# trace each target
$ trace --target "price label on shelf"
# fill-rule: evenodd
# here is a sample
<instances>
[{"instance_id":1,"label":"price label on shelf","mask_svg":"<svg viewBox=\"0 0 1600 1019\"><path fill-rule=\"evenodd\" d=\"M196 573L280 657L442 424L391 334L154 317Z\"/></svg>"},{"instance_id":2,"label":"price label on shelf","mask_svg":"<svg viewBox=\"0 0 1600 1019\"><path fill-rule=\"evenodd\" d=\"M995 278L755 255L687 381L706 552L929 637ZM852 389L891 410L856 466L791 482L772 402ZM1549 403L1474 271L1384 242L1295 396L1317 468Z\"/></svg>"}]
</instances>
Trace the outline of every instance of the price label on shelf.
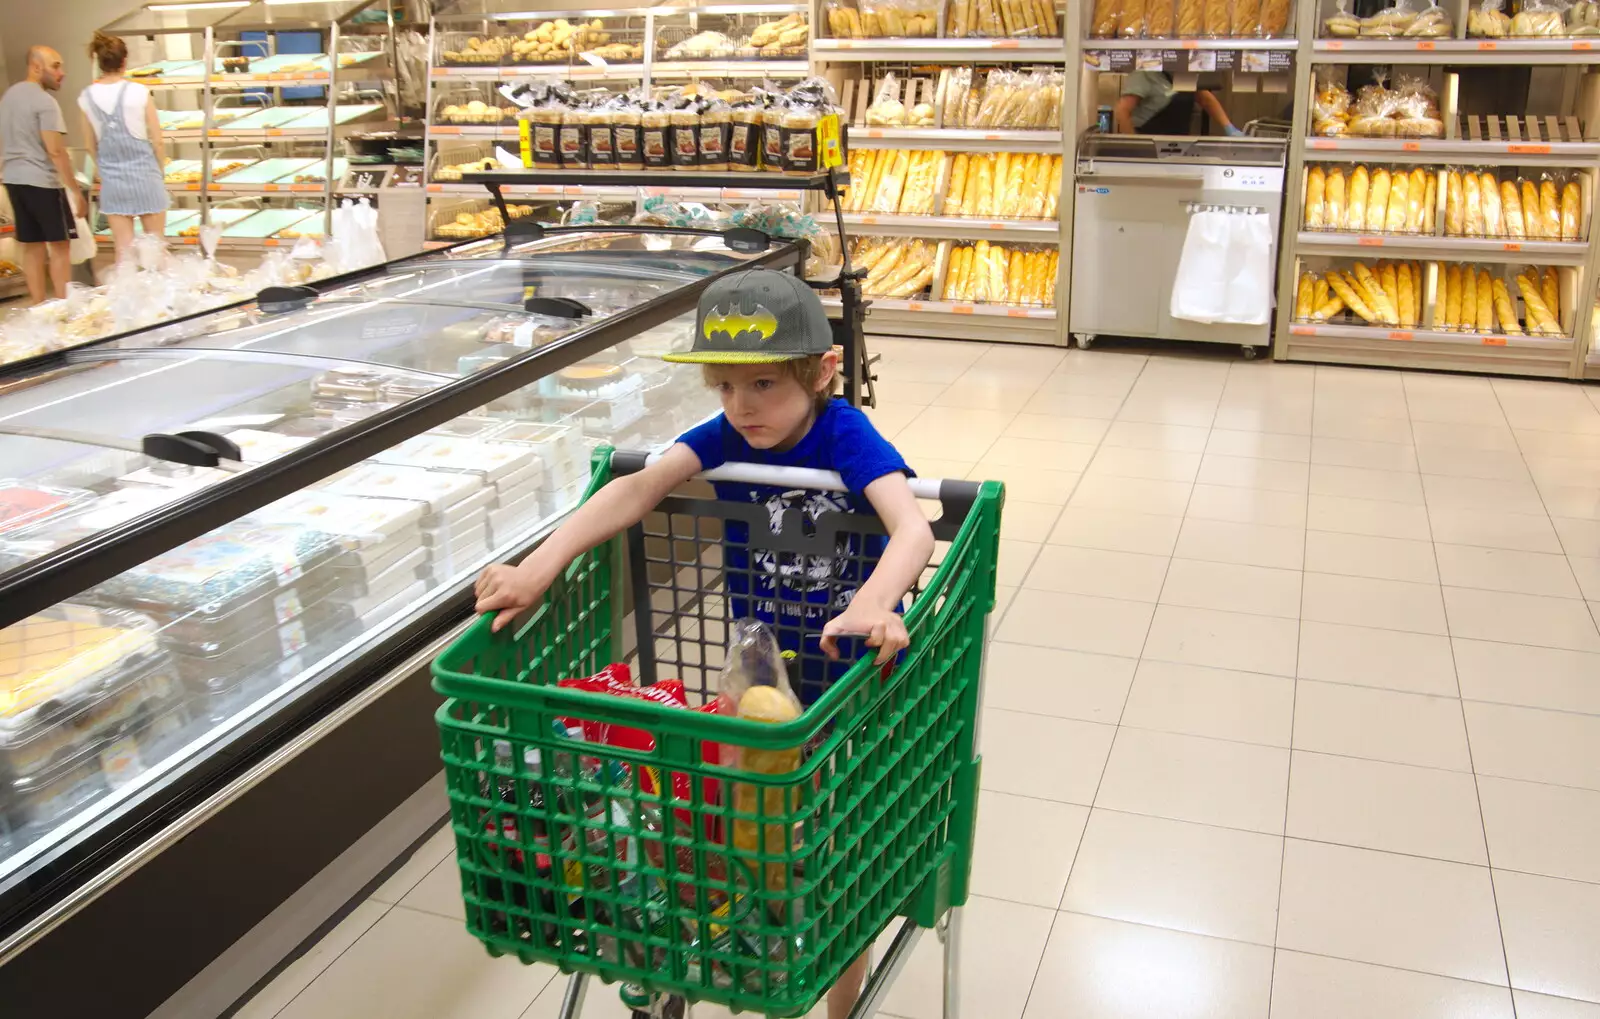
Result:
<instances>
[{"instance_id":1,"label":"price label on shelf","mask_svg":"<svg viewBox=\"0 0 1600 1019\"><path fill-rule=\"evenodd\" d=\"M279 190L279 185L272 183L267 183L263 185L263 190L267 192L275 192Z\"/></svg>"},{"instance_id":2,"label":"price label on shelf","mask_svg":"<svg viewBox=\"0 0 1600 1019\"><path fill-rule=\"evenodd\" d=\"M1551 147L1546 144L1512 144L1507 146L1507 153L1512 154L1542 155L1551 153Z\"/></svg>"},{"instance_id":3,"label":"price label on shelf","mask_svg":"<svg viewBox=\"0 0 1600 1019\"><path fill-rule=\"evenodd\" d=\"M1574 51L1589 51L1593 49L1593 45L1592 41L1576 40L1571 44Z\"/></svg>"},{"instance_id":4,"label":"price label on shelf","mask_svg":"<svg viewBox=\"0 0 1600 1019\"><path fill-rule=\"evenodd\" d=\"M1413 152L1421 151L1421 146L1420 142L1412 141L1402 142L1402 151Z\"/></svg>"},{"instance_id":5,"label":"price label on shelf","mask_svg":"<svg viewBox=\"0 0 1600 1019\"><path fill-rule=\"evenodd\" d=\"M994 42L994 49L1020 49L1020 41L1013 39L1001 39Z\"/></svg>"},{"instance_id":6,"label":"price label on shelf","mask_svg":"<svg viewBox=\"0 0 1600 1019\"><path fill-rule=\"evenodd\" d=\"M1360 246L1371 247L1382 247L1385 243L1384 237L1370 236L1363 236L1357 239Z\"/></svg>"},{"instance_id":7,"label":"price label on shelf","mask_svg":"<svg viewBox=\"0 0 1600 1019\"><path fill-rule=\"evenodd\" d=\"M952 314L967 315L973 315L975 308L971 305L962 304L952 305L950 310Z\"/></svg>"},{"instance_id":8,"label":"price label on shelf","mask_svg":"<svg viewBox=\"0 0 1600 1019\"><path fill-rule=\"evenodd\" d=\"M884 133L881 129L873 128L866 130L865 135L868 138L880 139L884 137Z\"/></svg>"},{"instance_id":9,"label":"price label on shelf","mask_svg":"<svg viewBox=\"0 0 1600 1019\"><path fill-rule=\"evenodd\" d=\"M1507 345L1507 339L1503 336L1486 336L1481 338L1481 345L1490 346L1500 346L1502 347Z\"/></svg>"},{"instance_id":10,"label":"price label on shelf","mask_svg":"<svg viewBox=\"0 0 1600 1019\"><path fill-rule=\"evenodd\" d=\"M1301 325L1291 326L1290 331L1292 335L1307 336L1315 336L1319 333L1315 326Z\"/></svg>"},{"instance_id":11,"label":"price label on shelf","mask_svg":"<svg viewBox=\"0 0 1600 1019\"><path fill-rule=\"evenodd\" d=\"M907 301L907 310L911 312L921 311L926 307L923 302L915 301Z\"/></svg>"},{"instance_id":12,"label":"price label on shelf","mask_svg":"<svg viewBox=\"0 0 1600 1019\"><path fill-rule=\"evenodd\" d=\"M1326 40L1326 48L1329 50L1335 50L1335 51L1344 49L1344 43L1340 40Z\"/></svg>"},{"instance_id":13,"label":"price label on shelf","mask_svg":"<svg viewBox=\"0 0 1600 1019\"><path fill-rule=\"evenodd\" d=\"M1522 244L1515 242L1507 242L1502 245L1502 250L1508 252L1520 252L1522 249Z\"/></svg>"},{"instance_id":14,"label":"price label on shelf","mask_svg":"<svg viewBox=\"0 0 1600 1019\"><path fill-rule=\"evenodd\" d=\"M860 218L860 223L864 225L876 225L879 221L877 216L873 215L865 215Z\"/></svg>"},{"instance_id":15,"label":"price label on shelf","mask_svg":"<svg viewBox=\"0 0 1600 1019\"><path fill-rule=\"evenodd\" d=\"M1180 48L1187 50L1198 49L1198 40L1187 39L1180 42Z\"/></svg>"},{"instance_id":16,"label":"price label on shelf","mask_svg":"<svg viewBox=\"0 0 1600 1019\"><path fill-rule=\"evenodd\" d=\"M1332 150L1338 147L1337 143L1331 139L1312 139L1310 142L1310 148L1321 150Z\"/></svg>"},{"instance_id":17,"label":"price label on shelf","mask_svg":"<svg viewBox=\"0 0 1600 1019\"><path fill-rule=\"evenodd\" d=\"M1418 41L1416 44L1416 49L1420 51L1430 51L1435 50L1436 47L1434 41Z\"/></svg>"},{"instance_id":18,"label":"price label on shelf","mask_svg":"<svg viewBox=\"0 0 1600 1019\"><path fill-rule=\"evenodd\" d=\"M1006 316L1014 318L1026 318L1030 316L1026 309L1018 308L1014 308L1006 310Z\"/></svg>"},{"instance_id":19,"label":"price label on shelf","mask_svg":"<svg viewBox=\"0 0 1600 1019\"><path fill-rule=\"evenodd\" d=\"M1389 331L1388 336L1389 340L1404 341L1409 341L1414 339L1414 334L1409 331Z\"/></svg>"},{"instance_id":20,"label":"price label on shelf","mask_svg":"<svg viewBox=\"0 0 1600 1019\"><path fill-rule=\"evenodd\" d=\"M1477 49L1481 51L1496 51L1498 47L1496 42L1488 40L1480 40L1477 45Z\"/></svg>"},{"instance_id":21,"label":"price label on shelf","mask_svg":"<svg viewBox=\"0 0 1600 1019\"><path fill-rule=\"evenodd\" d=\"M462 134L462 130L461 126L443 125L431 127L432 133L438 136L458 136Z\"/></svg>"}]
</instances>

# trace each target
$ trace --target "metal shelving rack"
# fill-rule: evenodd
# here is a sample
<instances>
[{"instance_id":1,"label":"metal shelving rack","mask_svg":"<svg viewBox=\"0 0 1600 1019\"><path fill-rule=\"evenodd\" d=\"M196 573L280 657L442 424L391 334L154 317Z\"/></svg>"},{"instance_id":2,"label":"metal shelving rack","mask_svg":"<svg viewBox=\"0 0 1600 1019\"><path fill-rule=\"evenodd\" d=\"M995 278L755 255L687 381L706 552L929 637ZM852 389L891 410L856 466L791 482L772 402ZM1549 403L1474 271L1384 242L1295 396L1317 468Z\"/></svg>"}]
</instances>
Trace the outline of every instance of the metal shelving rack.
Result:
<instances>
[{"instance_id":1,"label":"metal shelving rack","mask_svg":"<svg viewBox=\"0 0 1600 1019\"><path fill-rule=\"evenodd\" d=\"M438 154L449 143L474 141L501 142L514 151L520 135L516 121L485 125L438 123L439 96L450 86L484 83L486 97L495 99L494 82L534 79L569 82L578 87L648 88L702 79L759 80L777 88L805 77L811 68L806 58L724 59L665 61L656 59L662 30L671 19L686 19L695 26L700 18L781 16L808 11L804 3L669 3L651 7L604 9L528 9L514 0L487 0L478 12L435 17L430 23L424 150L427 156L425 186L430 199L471 199L483 195L481 185L433 179ZM499 63L476 66L444 66L440 60L444 35L469 29L491 35L509 22L532 24L563 19L598 20L639 40L642 51L638 60L616 63L582 52L569 53L564 61ZM669 171L653 175L648 182L630 185L570 183L507 184L502 191L505 197L550 202L589 200L639 204L652 197L665 196L694 201L725 202L766 200L801 201L803 189L721 185L714 187L692 186L683 172Z\"/></svg>"},{"instance_id":2,"label":"metal shelving rack","mask_svg":"<svg viewBox=\"0 0 1600 1019\"><path fill-rule=\"evenodd\" d=\"M1056 219L1007 219L855 212L844 214L843 221L855 235L918 237L950 242L983 241L1056 247L1061 252L1054 307L956 302L926 298L894 299L869 297L868 329L874 333L956 339L1064 344L1070 236L1067 196L1069 189L1063 130L851 126L848 139L852 149L940 150L950 154L1007 152L1063 155L1063 180ZM814 72L833 81L836 87L859 74L871 86L870 65L973 66L975 80L986 66L1039 65L1064 71L1063 126L1076 97L1065 38L945 38L948 3L939 3L934 37L842 39L826 37L825 0L813 0L812 21L816 29L811 46ZM942 294L948 261L937 260L929 295ZM1055 13L1061 25L1070 25L1072 3ZM942 199L947 182L941 181L935 193L935 201Z\"/></svg>"},{"instance_id":3,"label":"metal shelving rack","mask_svg":"<svg viewBox=\"0 0 1600 1019\"><path fill-rule=\"evenodd\" d=\"M1600 61L1600 40L1589 38L1466 38L1468 0L1444 0L1454 22L1454 39L1318 39L1326 4L1303 0L1296 16L1300 45L1295 73L1295 125L1289 154L1278 272L1278 315L1274 352L1278 359L1576 378L1600 378L1600 363L1590 362L1595 336L1590 317L1600 256L1600 233L1594 226L1597 162L1600 158L1600 100L1595 99ZM1434 174L1448 166L1585 170L1589 176L1583 186L1587 239L1573 242L1448 236L1380 235L1303 230L1305 172L1311 164L1357 163L1426 168ZM1292 314L1300 265L1325 257L1368 261L1388 257L1423 260L1426 285L1423 324L1440 287L1427 263L1527 264L1559 267L1568 337L1486 334L1364 325L1296 322ZM1441 80L1440 106L1448 137L1440 139L1324 138L1309 135L1316 67L1325 65L1382 65L1398 70L1413 69ZM1460 137L1461 80L1484 68L1530 67L1564 109L1560 115L1536 114L1531 132L1522 127L1490 137ZM1495 109L1493 116L1524 118L1527 110Z\"/></svg>"},{"instance_id":4,"label":"metal shelving rack","mask_svg":"<svg viewBox=\"0 0 1600 1019\"><path fill-rule=\"evenodd\" d=\"M339 125L340 82L391 80L395 63L392 0L343 0L339 2L270 3L258 0L245 4L198 0L173 11L141 8L105 27L106 33L166 40L187 35L192 41L185 56L129 65L129 71L158 64L175 73L136 78L155 94L182 91L199 92L199 127L166 129L162 133L170 141L197 146L200 181L166 184L169 193L197 198L201 224L209 222L216 204L248 195L320 202L322 225L313 233L327 234L340 178L337 168L340 138L353 131L393 125L393 116L384 124ZM221 153L230 147L259 146L264 155L268 146L320 143L321 156L300 171L320 170L321 182L268 181L243 183L212 179ZM265 90L280 99L282 88L319 87L326 90L325 106L304 106L301 121L324 109L326 124L239 129L217 119L220 99L247 94L243 90ZM319 69L223 71L224 57L245 57L253 65L284 64L268 42L231 38L241 32L260 32L270 38L278 32L322 32L327 44L326 53L299 55L287 65L322 64ZM369 9L383 10L388 37L381 50L341 52L341 28L357 15ZM275 229L264 236L222 236L221 246L268 248L278 242ZM182 243L198 244L197 236L178 237ZM299 228L305 219L280 228Z\"/></svg>"}]
</instances>

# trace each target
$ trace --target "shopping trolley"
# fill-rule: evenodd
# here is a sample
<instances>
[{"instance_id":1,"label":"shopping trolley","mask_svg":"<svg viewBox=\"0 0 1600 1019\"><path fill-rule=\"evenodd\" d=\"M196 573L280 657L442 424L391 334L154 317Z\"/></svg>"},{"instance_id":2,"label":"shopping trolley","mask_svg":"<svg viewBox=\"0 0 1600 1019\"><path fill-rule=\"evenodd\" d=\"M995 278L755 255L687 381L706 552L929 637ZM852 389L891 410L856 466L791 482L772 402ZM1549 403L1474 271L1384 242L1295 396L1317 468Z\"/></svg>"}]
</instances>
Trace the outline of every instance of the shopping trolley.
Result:
<instances>
[{"instance_id":1,"label":"shopping trolley","mask_svg":"<svg viewBox=\"0 0 1600 1019\"><path fill-rule=\"evenodd\" d=\"M494 954L553 964L571 975L560 1016L576 1019L590 976L621 985L635 1016L681 1015L685 1002L707 1002L774 1017L803 1016L893 922L904 918L883 961L870 975L853 1016L874 1015L924 929L936 929L944 946L944 1015L957 1016L958 907L967 901L979 782L978 729L987 617L995 602L1001 484L913 480L918 498L938 500L935 559L911 594L904 615L911 642L890 671L865 658L835 679L795 721L769 725L694 709L714 698L728 632L763 577L828 608L843 576L837 565L883 542L880 520L847 511L836 473L732 464L701 478L776 486L773 506L718 500L702 482L671 495L641 523L576 560L536 606L497 635L481 617L433 663L434 687L448 699L437 713L468 930ZM632 662L642 685L664 690L681 679L691 708L556 686L561 679L590 676L614 662ZM817 638L829 612L812 619L779 600L776 628L803 628L789 670L803 684L823 666ZM789 753L798 766L779 775L737 770L716 763L728 746ZM612 478L643 469L647 456L598 450L587 498Z\"/></svg>"}]
</instances>

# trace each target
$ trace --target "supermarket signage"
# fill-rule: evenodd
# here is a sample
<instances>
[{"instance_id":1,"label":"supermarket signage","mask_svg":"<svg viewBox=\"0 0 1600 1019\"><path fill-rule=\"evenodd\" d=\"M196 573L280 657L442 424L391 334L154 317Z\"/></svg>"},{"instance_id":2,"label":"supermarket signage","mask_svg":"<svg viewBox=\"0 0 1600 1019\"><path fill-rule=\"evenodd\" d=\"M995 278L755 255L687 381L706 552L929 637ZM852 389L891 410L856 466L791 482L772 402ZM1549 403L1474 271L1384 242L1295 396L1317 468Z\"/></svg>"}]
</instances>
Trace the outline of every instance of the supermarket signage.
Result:
<instances>
[{"instance_id":1,"label":"supermarket signage","mask_svg":"<svg viewBox=\"0 0 1600 1019\"><path fill-rule=\"evenodd\" d=\"M1270 74L1288 73L1292 70L1293 52L1281 50L1258 50L1194 49L1185 48L1160 50L1111 50L1085 51L1086 66L1101 71L1123 73L1140 70L1174 73L1201 73L1217 71Z\"/></svg>"},{"instance_id":2,"label":"supermarket signage","mask_svg":"<svg viewBox=\"0 0 1600 1019\"><path fill-rule=\"evenodd\" d=\"M388 185L388 179L394 168L390 167L350 167L346 172L340 183L339 189L343 191L360 191L375 190Z\"/></svg>"}]
</instances>

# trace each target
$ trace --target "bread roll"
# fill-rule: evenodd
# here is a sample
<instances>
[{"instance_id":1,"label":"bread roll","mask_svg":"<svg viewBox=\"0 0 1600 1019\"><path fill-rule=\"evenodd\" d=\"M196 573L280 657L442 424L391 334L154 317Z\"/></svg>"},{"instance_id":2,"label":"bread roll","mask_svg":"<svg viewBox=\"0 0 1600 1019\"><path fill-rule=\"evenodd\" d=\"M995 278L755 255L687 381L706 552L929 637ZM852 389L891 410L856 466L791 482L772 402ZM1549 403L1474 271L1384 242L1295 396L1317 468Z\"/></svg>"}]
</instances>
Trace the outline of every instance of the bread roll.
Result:
<instances>
[{"instance_id":1,"label":"bread roll","mask_svg":"<svg viewBox=\"0 0 1600 1019\"><path fill-rule=\"evenodd\" d=\"M1464 235L1470 237L1482 237L1484 232L1480 188L1480 180L1477 174L1470 170L1462 174Z\"/></svg>"},{"instance_id":2,"label":"bread roll","mask_svg":"<svg viewBox=\"0 0 1600 1019\"><path fill-rule=\"evenodd\" d=\"M1358 165L1351 174L1347 198L1345 229L1351 232L1359 232L1364 230L1369 186L1369 176L1367 168L1363 165Z\"/></svg>"},{"instance_id":3,"label":"bread roll","mask_svg":"<svg viewBox=\"0 0 1600 1019\"><path fill-rule=\"evenodd\" d=\"M1507 335L1522 335L1522 330L1514 314L1509 296L1508 288L1503 278L1496 277L1492 281L1492 292L1493 300L1500 324L1500 331Z\"/></svg>"},{"instance_id":4,"label":"bread roll","mask_svg":"<svg viewBox=\"0 0 1600 1019\"><path fill-rule=\"evenodd\" d=\"M1459 327L1462 292L1462 271L1460 265L1450 265L1444 275L1445 283L1443 300L1436 305L1436 327L1446 331L1454 331ZM1443 309L1442 316L1439 312L1439 307Z\"/></svg>"},{"instance_id":5,"label":"bread roll","mask_svg":"<svg viewBox=\"0 0 1600 1019\"><path fill-rule=\"evenodd\" d=\"M1336 271L1331 271L1326 274L1326 280L1345 305L1368 323L1376 323L1377 315L1357 292L1352 280Z\"/></svg>"},{"instance_id":6,"label":"bread roll","mask_svg":"<svg viewBox=\"0 0 1600 1019\"><path fill-rule=\"evenodd\" d=\"M1327 169L1324 190L1325 214L1324 218L1325 228L1335 230L1343 228L1345 220L1346 198L1346 177L1343 169L1338 166Z\"/></svg>"},{"instance_id":7,"label":"bread roll","mask_svg":"<svg viewBox=\"0 0 1600 1019\"><path fill-rule=\"evenodd\" d=\"M1540 280L1540 290L1542 298L1554 318L1559 321L1561 314L1561 308L1559 278L1555 268L1547 266L1543 269Z\"/></svg>"},{"instance_id":8,"label":"bread roll","mask_svg":"<svg viewBox=\"0 0 1600 1019\"><path fill-rule=\"evenodd\" d=\"M1554 180L1547 176L1540 183L1539 190L1543 235L1546 239L1559 240L1562 235L1561 206L1558 188Z\"/></svg>"},{"instance_id":9,"label":"bread roll","mask_svg":"<svg viewBox=\"0 0 1600 1019\"><path fill-rule=\"evenodd\" d=\"M1471 332L1475 330L1476 324L1477 294L1477 279L1475 269L1471 266L1462 266L1461 278L1460 318L1457 325L1462 331Z\"/></svg>"},{"instance_id":10,"label":"bread roll","mask_svg":"<svg viewBox=\"0 0 1600 1019\"><path fill-rule=\"evenodd\" d=\"M1436 228L1438 177L1436 173L1428 173L1426 177L1426 188L1424 198L1422 233L1430 235L1435 234Z\"/></svg>"},{"instance_id":11,"label":"bread roll","mask_svg":"<svg viewBox=\"0 0 1600 1019\"><path fill-rule=\"evenodd\" d=\"M1396 171L1391 175L1387 205L1387 213L1383 228L1387 233L1402 233L1405 229L1409 206L1409 189L1410 177L1406 171Z\"/></svg>"},{"instance_id":12,"label":"bread roll","mask_svg":"<svg viewBox=\"0 0 1600 1019\"><path fill-rule=\"evenodd\" d=\"M1533 182L1524 178L1520 182L1521 199L1526 236L1531 239L1540 239L1545 236L1540 210L1540 201L1537 187Z\"/></svg>"},{"instance_id":13,"label":"bread roll","mask_svg":"<svg viewBox=\"0 0 1600 1019\"><path fill-rule=\"evenodd\" d=\"M1429 193L1429 175L1419 166L1410 172L1407 190L1407 207L1404 228L1405 233L1416 234L1423 232L1425 217L1425 202Z\"/></svg>"},{"instance_id":14,"label":"bread roll","mask_svg":"<svg viewBox=\"0 0 1600 1019\"><path fill-rule=\"evenodd\" d=\"M1400 325L1405 328L1412 328L1417 324L1414 297L1416 288L1414 283L1410 263L1401 263L1397 269L1398 285L1400 306L1399 311Z\"/></svg>"},{"instance_id":15,"label":"bread roll","mask_svg":"<svg viewBox=\"0 0 1600 1019\"><path fill-rule=\"evenodd\" d=\"M1323 228L1325 180L1325 172L1321 166L1312 166L1307 173L1304 201L1305 205L1304 216L1304 225L1307 230L1319 230Z\"/></svg>"},{"instance_id":16,"label":"bread roll","mask_svg":"<svg viewBox=\"0 0 1600 1019\"><path fill-rule=\"evenodd\" d=\"M1308 272L1301 274L1297 286L1294 318L1298 321L1304 321L1309 319L1313 310L1313 276Z\"/></svg>"},{"instance_id":17,"label":"bread roll","mask_svg":"<svg viewBox=\"0 0 1600 1019\"><path fill-rule=\"evenodd\" d=\"M1391 179L1390 172L1382 167L1372 171L1367 199L1367 207L1365 223L1365 230L1370 233L1381 233L1385 228Z\"/></svg>"},{"instance_id":18,"label":"bread roll","mask_svg":"<svg viewBox=\"0 0 1600 1019\"><path fill-rule=\"evenodd\" d=\"M1487 270L1479 269L1477 275L1476 304L1476 323L1478 332L1484 334L1494 333L1493 290L1491 274Z\"/></svg>"},{"instance_id":19,"label":"bread roll","mask_svg":"<svg viewBox=\"0 0 1600 1019\"><path fill-rule=\"evenodd\" d=\"M1506 235L1513 238L1522 238L1526 236L1523 212L1516 182L1510 180L1500 181L1500 190L1503 224Z\"/></svg>"},{"instance_id":20,"label":"bread roll","mask_svg":"<svg viewBox=\"0 0 1600 1019\"><path fill-rule=\"evenodd\" d=\"M1461 171L1451 170L1447 176L1446 213L1445 232L1447 236L1463 236L1465 228L1465 221L1462 176Z\"/></svg>"},{"instance_id":21,"label":"bread roll","mask_svg":"<svg viewBox=\"0 0 1600 1019\"><path fill-rule=\"evenodd\" d=\"M1498 182L1493 172L1485 171L1480 174L1480 196L1484 236L1497 237L1505 235Z\"/></svg>"},{"instance_id":22,"label":"bread roll","mask_svg":"<svg viewBox=\"0 0 1600 1019\"><path fill-rule=\"evenodd\" d=\"M1562 188L1561 203L1561 239L1565 241L1576 241L1580 239L1581 197L1580 188L1576 181L1568 180Z\"/></svg>"}]
</instances>

